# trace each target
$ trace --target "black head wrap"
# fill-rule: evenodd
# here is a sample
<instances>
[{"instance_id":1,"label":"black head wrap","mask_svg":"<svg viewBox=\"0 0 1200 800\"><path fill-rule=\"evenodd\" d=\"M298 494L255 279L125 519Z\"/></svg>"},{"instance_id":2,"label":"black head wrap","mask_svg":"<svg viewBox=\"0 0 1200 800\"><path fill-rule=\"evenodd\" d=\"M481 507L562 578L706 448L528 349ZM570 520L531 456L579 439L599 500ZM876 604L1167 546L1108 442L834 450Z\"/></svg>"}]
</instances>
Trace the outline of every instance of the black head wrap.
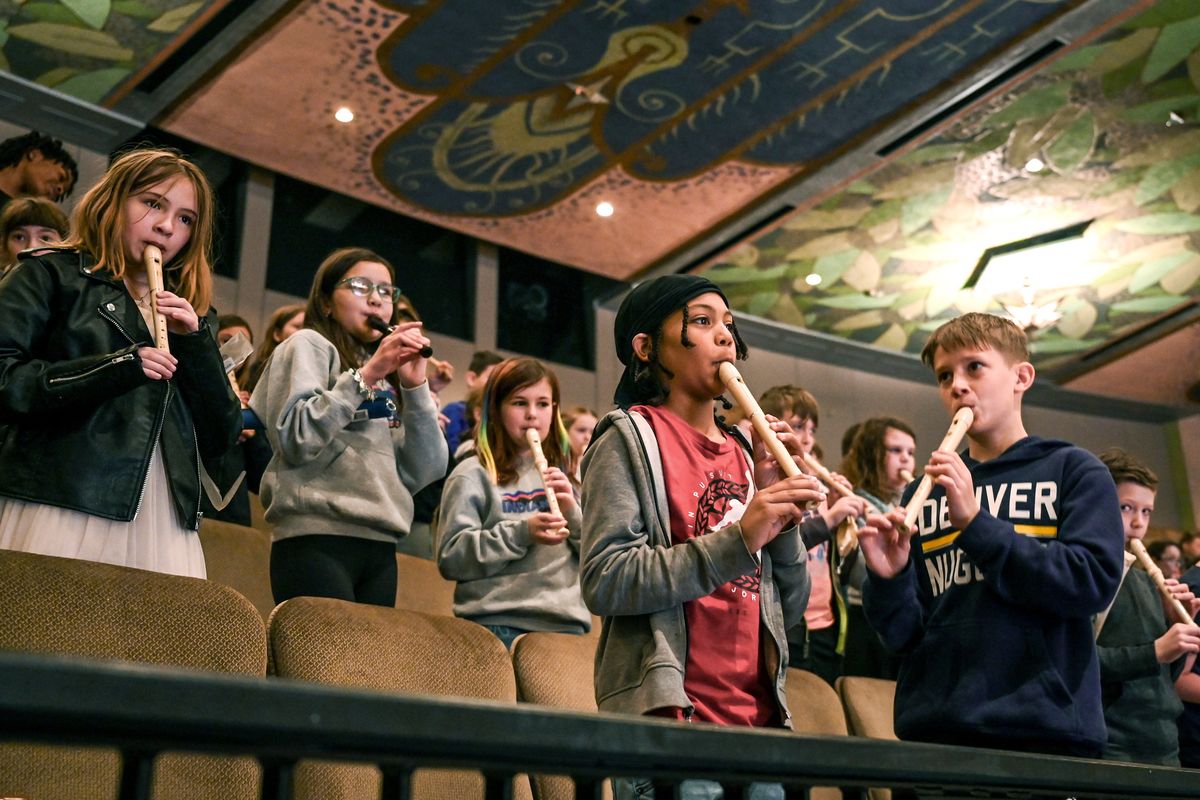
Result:
<instances>
[{"instance_id":1,"label":"black head wrap","mask_svg":"<svg viewBox=\"0 0 1200 800\"><path fill-rule=\"evenodd\" d=\"M672 313L686 306L688 301L705 293L716 292L728 304L728 300L721 288L708 279L697 275L675 274L656 278L637 285L626 295L618 311L615 322L615 342L618 359L626 366L614 395L614 402L623 409L637 402L634 387L634 368L636 364L632 341L639 333L653 334Z\"/></svg>"}]
</instances>

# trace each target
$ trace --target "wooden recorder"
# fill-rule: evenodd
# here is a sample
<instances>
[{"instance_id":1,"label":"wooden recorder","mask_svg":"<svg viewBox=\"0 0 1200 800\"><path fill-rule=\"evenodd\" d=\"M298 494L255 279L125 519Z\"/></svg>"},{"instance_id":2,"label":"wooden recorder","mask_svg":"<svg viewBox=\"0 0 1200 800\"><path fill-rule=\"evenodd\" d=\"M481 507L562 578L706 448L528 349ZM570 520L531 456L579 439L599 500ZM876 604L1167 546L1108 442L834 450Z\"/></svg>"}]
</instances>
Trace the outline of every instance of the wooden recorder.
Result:
<instances>
[{"instance_id":1,"label":"wooden recorder","mask_svg":"<svg viewBox=\"0 0 1200 800\"><path fill-rule=\"evenodd\" d=\"M153 245L146 245L143 254L143 260L148 280L148 284L150 292L152 325L156 348L165 352L170 353L166 318L158 311L158 294L164 290L162 267L162 254L159 248Z\"/></svg>"},{"instance_id":2,"label":"wooden recorder","mask_svg":"<svg viewBox=\"0 0 1200 800\"><path fill-rule=\"evenodd\" d=\"M544 474L549 465L544 453L540 436L537 430L533 428L528 428L525 433L536 466L540 474ZM543 486L549 510L554 515L563 517L556 495L550 487L546 484L543 476ZM563 533L567 529L563 529L558 532Z\"/></svg>"},{"instance_id":3,"label":"wooden recorder","mask_svg":"<svg viewBox=\"0 0 1200 800\"><path fill-rule=\"evenodd\" d=\"M1131 552L1150 576L1157 588L1172 610L1177 622L1192 624L1193 619L1181 602L1172 595L1162 571L1152 559L1142 542L1138 539L1130 539L1128 545Z\"/></svg>"},{"instance_id":4,"label":"wooden recorder","mask_svg":"<svg viewBox=\"0 0 1200 800\"><path fill-rule=\"evenodd\" d=\"M972 409L964 406L955 413L945 437L937 449L945 451L952 451L956 449L974 421L974 413ZM906 505L906 512L904 522L905 529L910 533L915 532L915 526L920 514L922 506L933 489L933 482L931 477L926 474L922 478L916 490Z\"/></svg>"},{"instance_id":5,"label":"wooden recorder","mask_svg":"<svg viewBox=\"0 0 1200 800\"><path fill-rule=\"evenodd\" d=\"M760 438L785 474L789 477L803 474L802 470L797 466L791 454L777 437L760 406L749 390L736 367L731 362L722 362L719 368L718 376L751 423ZM818 503L810 503L807 508L815 509Z\"/></svg>"}]
</instances>

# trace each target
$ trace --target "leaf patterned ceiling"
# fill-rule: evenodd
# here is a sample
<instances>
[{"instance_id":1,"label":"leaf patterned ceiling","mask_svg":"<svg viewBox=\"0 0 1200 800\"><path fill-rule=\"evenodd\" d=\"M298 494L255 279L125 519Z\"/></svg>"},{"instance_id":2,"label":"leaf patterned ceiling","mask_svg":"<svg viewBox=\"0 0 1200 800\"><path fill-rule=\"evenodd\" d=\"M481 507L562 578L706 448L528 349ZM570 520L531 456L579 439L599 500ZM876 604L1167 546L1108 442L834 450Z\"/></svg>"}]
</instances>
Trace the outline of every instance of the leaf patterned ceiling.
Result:
<instances>
[{"instance_id":1,"label":"leaf patterned ceiling","mask_svg":"<svg viewBox=\"0 0 1200 800\"><path fill-rule=\"evenodd\" d=\"M0 69L81 100L99 104L120 93L123 87L133 83L187 36L187 27L228 4L229 0L0 0Z\"/></svg>"},{"instance_id":2,"label":"leaf patterned ceiling","mask_svg":"<svg viewBox=\"0 0 1200 800\"><path fill-rule=\"evenodd\" d=\"M1062 318L1032 335L1033 360L1041 367L1052 367L1200 299L1200 3L1163 1L1093 44L1069 53L1047 69L951 124L937 136L723 257L707 271L741 311L893 350L918 353L930 331L949 318L968 311L1006 312L1006 306L1052 306ZM1064 247L1031 250L1024 267L993 261L984 275L1001 278L999 291L964 287L986 249L1090 222L1081 238Z\"/></svg>"}]
</instances>

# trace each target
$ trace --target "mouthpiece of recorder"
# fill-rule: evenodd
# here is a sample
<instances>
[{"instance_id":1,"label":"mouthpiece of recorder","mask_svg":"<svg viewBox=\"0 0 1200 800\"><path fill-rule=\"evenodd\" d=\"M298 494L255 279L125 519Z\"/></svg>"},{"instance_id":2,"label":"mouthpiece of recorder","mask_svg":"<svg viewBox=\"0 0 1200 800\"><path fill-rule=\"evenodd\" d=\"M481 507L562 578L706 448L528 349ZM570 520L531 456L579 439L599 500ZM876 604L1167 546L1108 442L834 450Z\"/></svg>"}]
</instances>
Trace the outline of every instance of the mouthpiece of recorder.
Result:
<instances>
[{"instance_id":1,"label":"mouthpiece of recorder","mask_svg":"<svg viewBox=\"0 0 1200 800\"><path fill-rule=\"evenodd\" d=\"M393 326L389 325L380 318L375 316L368 317L369 326L385 335L389 334L395 330L397 326ZM431 346L425 346L420 351L421 358L429 358L433 356L433 350Z\"/></svg>"}]
</instances>

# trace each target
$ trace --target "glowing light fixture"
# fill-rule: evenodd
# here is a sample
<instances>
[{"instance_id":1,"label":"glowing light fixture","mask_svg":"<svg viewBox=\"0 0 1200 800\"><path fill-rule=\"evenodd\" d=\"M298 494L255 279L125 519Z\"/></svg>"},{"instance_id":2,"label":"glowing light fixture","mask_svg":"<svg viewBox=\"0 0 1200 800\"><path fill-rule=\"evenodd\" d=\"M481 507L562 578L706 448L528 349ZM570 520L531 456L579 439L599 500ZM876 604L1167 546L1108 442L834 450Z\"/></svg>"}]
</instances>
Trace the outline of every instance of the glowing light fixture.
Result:
<instances>
[{"instance_id":1,"label":"glowing light fixture","mask_svg":"<svg viewBox=\"0 0 1200 800\"><path fill-rule=\"evenodd\" d=\"M1092 220L1024 239L989 248L983 254L963 288L973 288L978 294L996 299L1019 325L1030 331L1054 325L1063 315L1057 310L1057 300L1039 305L1036 301L1038 293L1088 284L1110 267L1110 263L1095 257L1093 243L1082 237ZM1015 294L1021 299L1019 303L1005 303L1000 297Z\"/></svg>"},{"instance_id":2,"label":"glowing light fixture","mask_svg":"<svg viewBox=\"0 0 1200 800\"><path fill-rule=\"evenodd\" d=\"M334 114L336 120L342 123L351 123L355 118L355 113L349 108L344 106L337 109Z\"/></svg>"},{"instance_id":3,"label":"glowing light fixture","mask_svg":"<svg viewBox=\"0 0 1200 800\"><path fill-rule=\"evenodd\" d=\"M598 216L607 218L612 216L615 210L614 206L608 201L602 201L596 205L595 212Z\"/></svg>"}]
</instances>

